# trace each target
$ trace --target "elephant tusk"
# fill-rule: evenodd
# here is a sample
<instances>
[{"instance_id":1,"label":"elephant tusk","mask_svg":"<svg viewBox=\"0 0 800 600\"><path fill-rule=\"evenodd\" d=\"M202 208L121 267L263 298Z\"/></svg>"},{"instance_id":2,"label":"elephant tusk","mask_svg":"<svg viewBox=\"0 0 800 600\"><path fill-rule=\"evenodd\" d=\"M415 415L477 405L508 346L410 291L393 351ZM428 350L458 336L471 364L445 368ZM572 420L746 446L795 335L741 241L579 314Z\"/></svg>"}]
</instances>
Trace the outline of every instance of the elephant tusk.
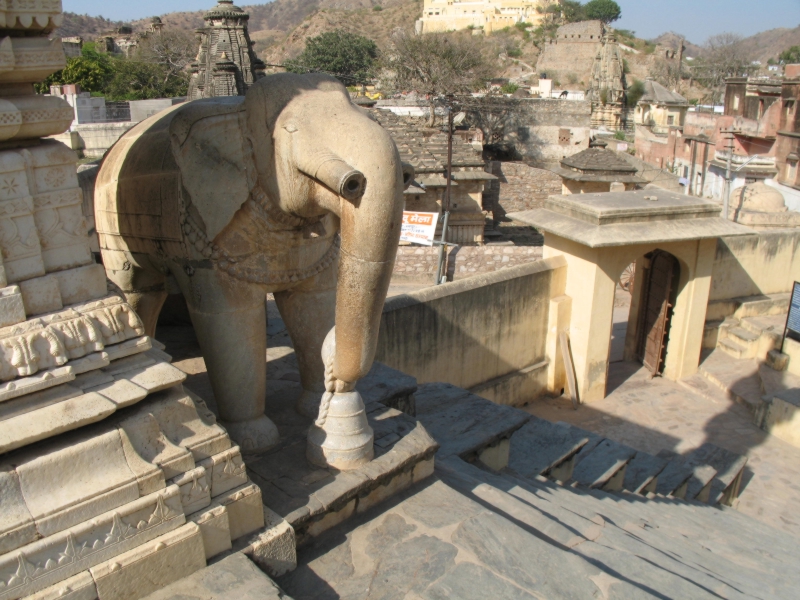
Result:
<instances>
[{"instance_id":1,"label":"elephant tusk","mask_svg":"<svg viewBox=\"0 0 800 600\"><path fill-rule=\"evenodd\" d=\"M345 199L352 202L356 201L362 197L366 188L366 179L363 174L332 153L315 154L305 160L298 160L298 169L305 174L319 181Z\"/></svg>"}]
</instances>

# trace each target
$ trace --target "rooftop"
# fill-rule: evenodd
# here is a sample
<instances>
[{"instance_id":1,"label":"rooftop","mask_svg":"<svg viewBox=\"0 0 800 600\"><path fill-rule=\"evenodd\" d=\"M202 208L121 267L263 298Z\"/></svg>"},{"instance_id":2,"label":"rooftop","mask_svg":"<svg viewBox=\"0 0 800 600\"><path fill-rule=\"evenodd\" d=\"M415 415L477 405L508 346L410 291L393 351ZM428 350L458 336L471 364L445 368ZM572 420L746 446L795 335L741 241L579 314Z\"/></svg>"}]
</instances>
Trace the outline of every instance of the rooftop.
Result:
<instances>
[{"instance_id":1,"label":"rooftop","mask_svg":"<svg viewBox=\"0 0 800 600\"><path fill-rule=\"evenodd\" d=\"M545 203L543 208L509 214L508 218L530 224L542 231L560 236L593 248L648 243L669 242L751 234L752 230L719 217L721 207L714 202L663 190L650 189L637 191L551 196Z\"/></svg>"},{"instance_id":2,"label":"rooftop","mask_svg":"<svg viewBox=\"0 0 800 600\"><path fill-rule=\"evenodd\" d=\"M563 178L576 181L587 181L637 183L646 183L646 181L636 175L636 168L619 156L615 151L603 148L591 147L572 156L564 158L561 162L561 166L551 169Z\"/></svg>"},{"instance_id":3,"label":"rooftop","mask_svg":"<svg viewBox=\"0 0 800 600\"><path fill-rule=\"evenodd\" d=\"M645 92L639 101L640 103L663 104L683 105L688 106L688 100L676 92L670 90L661 84L651 79L648 79L644 82Z\"/></svg>"}]
</instances>

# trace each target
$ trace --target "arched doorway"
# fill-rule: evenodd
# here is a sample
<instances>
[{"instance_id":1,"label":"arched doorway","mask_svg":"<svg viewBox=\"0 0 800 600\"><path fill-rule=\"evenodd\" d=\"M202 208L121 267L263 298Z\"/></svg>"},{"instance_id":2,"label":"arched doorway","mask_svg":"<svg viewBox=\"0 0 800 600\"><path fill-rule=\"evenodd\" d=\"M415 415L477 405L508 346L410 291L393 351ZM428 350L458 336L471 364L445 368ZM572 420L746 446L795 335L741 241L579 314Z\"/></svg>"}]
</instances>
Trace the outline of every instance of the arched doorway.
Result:
<instances>
[{"instance_id":1,"label":"arched doorway","mask_svg":"<svg viewBox=\"0 0 800 600\"><path fill-rule=\"evenodd\" d=\"M669 329L676 300L680 271L678 259L667 251L656 250L644 256L642 268L637 264L637 283L643 286L641 290L636 356L654 377L663 372L669 333Z\"/></svg>"}]
</instances>

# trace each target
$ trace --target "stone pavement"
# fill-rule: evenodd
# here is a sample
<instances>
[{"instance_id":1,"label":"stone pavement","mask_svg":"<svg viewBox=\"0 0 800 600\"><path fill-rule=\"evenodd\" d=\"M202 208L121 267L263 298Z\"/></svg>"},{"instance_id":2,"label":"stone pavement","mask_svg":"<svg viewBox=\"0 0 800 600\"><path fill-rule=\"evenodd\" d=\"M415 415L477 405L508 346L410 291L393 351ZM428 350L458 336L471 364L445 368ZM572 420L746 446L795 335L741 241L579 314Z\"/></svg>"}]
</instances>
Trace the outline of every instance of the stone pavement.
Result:
<instances>
[{"instance_id":1,"label":"stone pavement","mask_svg":"<svg viewBox=\"0 0 800 600\"><path fill-rule=\"evenodd\" d=\"M527 412L551 421L563 421L588 430L654 455L663 450L684 454L708 442L748 457L737 510L754 518L800 537L800 450L760 429L752 423L752 415L745 407L726 397L723 393L698 395L680 384L663 378L650 379L640 365L633 363L613 363L609 372L609 389L614 390L604 399L573 410L568 397L540 399L524 408Z\"/></svg>"}]
</instances>

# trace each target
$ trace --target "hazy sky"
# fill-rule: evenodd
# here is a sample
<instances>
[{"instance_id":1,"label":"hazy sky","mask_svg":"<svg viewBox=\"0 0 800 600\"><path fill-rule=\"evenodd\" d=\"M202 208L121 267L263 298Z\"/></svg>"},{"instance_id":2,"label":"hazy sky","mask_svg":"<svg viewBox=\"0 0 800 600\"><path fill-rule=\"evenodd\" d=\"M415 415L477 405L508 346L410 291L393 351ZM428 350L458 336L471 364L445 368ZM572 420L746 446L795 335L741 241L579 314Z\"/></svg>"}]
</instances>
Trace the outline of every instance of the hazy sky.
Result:
<instances>
[{"instance_id":1,"label":"hazy sky","mask_svg":"<svg viewBox=\"0 0 800 600\"><path fill-rule=\"evenodd\" d=\"M727 31L736 32L748 36L761 31L778 27L792 28L800 25L800 0L616 0L622 9L623 17L614 26L634 30L639 37L653 38L667 31L675 31L683 34L694 43L700 44L711 35ZM178 11L206 9L215 4L215 0L63 0L64 10L95 16L102 16L114 20L131 20ZM241 5L263 3L244 0Z\"/></svg>"}]
</instances>

